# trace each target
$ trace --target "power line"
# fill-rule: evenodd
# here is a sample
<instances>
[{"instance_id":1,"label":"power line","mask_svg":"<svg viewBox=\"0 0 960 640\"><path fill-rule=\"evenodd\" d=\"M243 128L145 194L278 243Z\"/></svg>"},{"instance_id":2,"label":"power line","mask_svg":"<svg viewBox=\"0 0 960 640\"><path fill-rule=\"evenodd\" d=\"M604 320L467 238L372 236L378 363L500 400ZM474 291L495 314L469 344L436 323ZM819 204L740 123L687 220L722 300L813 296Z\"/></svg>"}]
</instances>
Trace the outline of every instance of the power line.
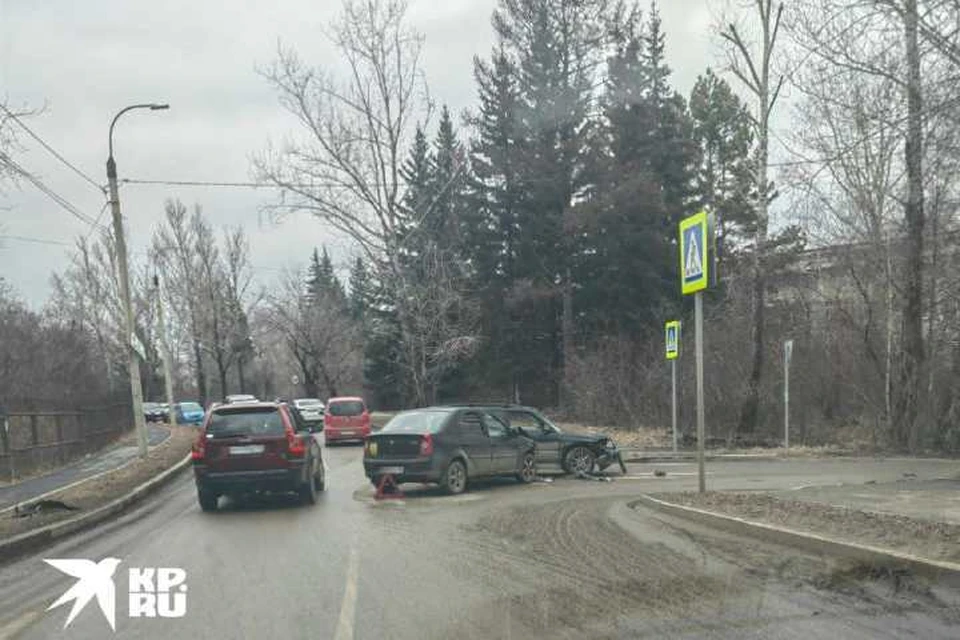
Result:
<instances>
[{"instance_id":1,"label":"power line","mask_svg":"<svg viewBox=\"0 0 960 640\"><path fill-rule=\"evenodd\" d=\"M15 122L45 149L71 170L102 193L105 193L105 188L88 175L67 160L47 143L37 134L28 127L17 115L12 112L5 106L0 103L0 108Z\"/></svg>"},{"instance_id":2,"label":"power line","mask_svg":"<svg viewBox=\"0 0 960 640\"><path fill-rule=\"evenodd\" d=\"M89 241L90 237L97 228L104 228L99 224L103 215L107 208L110 204L110 201L105 202L96 218L94 226L91 226L85 238L85 242Z\"/></svg>"},{"instance_id":3,"label":"power line","mask_svg":"<svg viewBox=\"0 0 960 640\"><path fill-rule=\"evenodd\" d=\"M75 217L89 225L98 226L98 224L93 218L79 210L76 206L45 185L42 181L17 163L6 154L0 152L0 162L4 163L32 184L39 190Z\"/></svg>"},{"instance_id":4,"label":"power line","mask_svg":"<svg viewBox=\"0 0 960 640\"><path fill-rule=\"evenodd\" d=\"M73 246L69 243L60 241L16 235L4 234L0 236L0 240L4 240L6 239L33 243L66 246Z\"/></svg>"}]
</instances>

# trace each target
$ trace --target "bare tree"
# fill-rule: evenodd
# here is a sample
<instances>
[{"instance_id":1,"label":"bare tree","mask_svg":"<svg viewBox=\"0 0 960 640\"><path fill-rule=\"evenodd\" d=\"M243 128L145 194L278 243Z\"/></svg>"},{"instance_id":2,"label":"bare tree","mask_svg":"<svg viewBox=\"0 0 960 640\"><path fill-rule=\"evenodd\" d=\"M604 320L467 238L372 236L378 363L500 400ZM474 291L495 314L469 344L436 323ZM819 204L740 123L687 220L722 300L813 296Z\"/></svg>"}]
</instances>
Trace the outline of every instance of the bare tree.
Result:
<instances>
[{"instance_id":1,"label":"bare tree","mask_svg":"<svg viewBox=\"0 0 960 640\"><path fill-rule=\"evenodd\" d=\"M750 42L743 26L730 21L719 33L727 46L730 70L746 87L756 99L756 110L753 116L757 143L756 161L754 170L755 190L756 231L753 252L753 316L752 320L753 354L748 393L741 412L740 431L755 431L759 417L759 394L764 362L764 316L766 288L763 261L766 249L769 224L768 207L774 195L768 179L770 120L784 81L783 76L776 76L774 69L774 52L780 32L784 4L771 0L752 0L751 4L759 40L755 46Z\"/></svg>"},{"instance_id":2,"label":"bare tree","mask_svg":"<svg viewBox=\"0 0 960 640\"><path fill-rule=\"evenodd\" d=\"M200 268L194 248L196 244L195 230L188 216L186 207L178 200L168 200L165 205L165 222L154 234L151 251L165 284L164 290L169 297L168 301L179 317L185 318L196 388L201 403L206 404L208 397L207 383L203 360L200 304L198 288L194 286Z\"/></svg>"},{"instance_id":3,"label":"bare tree","mask_svg":"<svg viewBox=\"0 0 960 640\"><path fill-rule=\"evenodd\" d=\"M400 325L400 337L412 388L418 401L428 397L426 362L434 358L438 364L447 356L437 353L433 336L425 336L421 308L464 295L460 289L448 289L438 298L436 288L421 288L401 261L406 235L429 213L435 202L406 207L406 186L401 170L417 127L429 119L431 107L420 63L422 37L405 24L406 3L402 0L345 0L341 17L331 30L330 41L349 69L345 82L323 69L308 68L292 51L281 50L275 63L264 74L279 93L281 104L297 118L306 135L304 139L267 153L255 163L261 180L282 188L283 197L279 206L309 211L350 237L368 257L378 281L389 293ZM464 326L461 338L471 334ZM448 278L447 286L459 282Z\"/></svg>"},{"instance_id":4,"label":"bare tree","mask_svg":"<svg viewBox=\"0 0 960 640\"><path fill-rule=\"evenodd\" d=\"M273 334L280 336L301 378L306 395L314 397L320 395L321 388L329 397L338 396L347 385L358 385L361 376L362 346L360 327L349 313L344 300L336 298L326 291L308 295L300 272L288 272L282 278L273 295L268 297L265 318L266 325Z\"/></svg>"}]
</instances>

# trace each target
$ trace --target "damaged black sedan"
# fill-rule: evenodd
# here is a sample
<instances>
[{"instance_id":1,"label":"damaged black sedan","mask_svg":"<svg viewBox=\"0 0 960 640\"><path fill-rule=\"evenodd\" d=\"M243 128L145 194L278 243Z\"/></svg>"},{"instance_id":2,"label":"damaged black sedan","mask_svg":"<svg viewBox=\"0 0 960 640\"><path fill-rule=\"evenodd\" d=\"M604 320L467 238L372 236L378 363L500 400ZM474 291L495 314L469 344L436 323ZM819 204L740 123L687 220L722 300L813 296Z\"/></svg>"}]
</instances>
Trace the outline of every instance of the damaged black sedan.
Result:
<instances>
[{"instance_id":1,"label":"damaged black sedan","mask_svg":"<svg viewBox=\"0 0 960 640\"><path fill-rule=\"evenodd\" d=\"M531 407L516 405L483 405L483 409L499 418L509 425L536 442L537 466L541 472L558 471L575 475L590 474L596 471L602 471L614 464L618 464L622 472L626 474L626 468L619 449L613 439L601 434L586 434L563 431L537 410Z\"/></svg>"}]
</instances>

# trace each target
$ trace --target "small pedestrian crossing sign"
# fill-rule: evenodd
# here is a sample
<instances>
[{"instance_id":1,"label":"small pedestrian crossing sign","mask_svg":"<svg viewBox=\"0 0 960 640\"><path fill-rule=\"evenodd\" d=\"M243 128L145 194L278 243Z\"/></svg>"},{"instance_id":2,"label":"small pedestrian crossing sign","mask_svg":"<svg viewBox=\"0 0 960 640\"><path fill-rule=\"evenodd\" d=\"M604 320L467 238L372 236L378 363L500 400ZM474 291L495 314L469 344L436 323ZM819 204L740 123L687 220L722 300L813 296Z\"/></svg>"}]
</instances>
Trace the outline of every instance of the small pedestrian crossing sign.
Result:
<instances>
[{"instance_id":1,"label":"small pedestrian crossing sign","mask_svg":"<svg viewBox=\"0 0 960 640\"><path fill-rule=\"evenodd\" d=\"M682 293L687 295L707 288L709 280L708 267L708 220L705 212L700 212L681 221L680 226L680 258Z\"/></svg>"},{"instance_id":2,"label":"small pedestrian crossing sign","mask_svg":"<svg viewBox=\"0 0 960 640\"><path fill-rule=\"evenodd\" d=\"M666 357L667 360L677 359L679 354L680 326L680 321L666 321L665 328L665 335Z\"/></svg>"}]
</instances>

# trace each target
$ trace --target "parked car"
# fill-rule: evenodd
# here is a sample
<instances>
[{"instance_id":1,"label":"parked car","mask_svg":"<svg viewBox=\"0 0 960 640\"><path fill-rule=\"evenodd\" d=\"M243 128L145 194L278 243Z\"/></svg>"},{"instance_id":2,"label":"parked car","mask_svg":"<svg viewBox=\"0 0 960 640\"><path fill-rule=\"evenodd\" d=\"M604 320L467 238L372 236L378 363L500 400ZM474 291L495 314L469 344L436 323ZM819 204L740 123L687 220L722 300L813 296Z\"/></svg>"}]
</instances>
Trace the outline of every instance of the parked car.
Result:
<instances>
[{"instance_id":1,"label":"parked car","mask_svg":"<svg viewBox=\"0 0 960 640\"><path fill-rule=\"evenodd\" d=\"M145 420L148 422L165 422L168 412L164 411L164 407L161 403L149 402L144 402L142 406Z\"/></svg>"},{"instance_id":2,"label":"parked car","mask_svg":"<svg viewBox=\"0 0 960 640\"><path fill-rule=\"evenodd\" d=\"M226 404L251 403L255 403L260 401L254 396L249 394L234 394L232 395L227 395L225 399Z\"/></svg>"},{"instance_id":3,"label":"parked car","mask_svg":"<svg viewBox=\"0 0 960 640\"><path fill-rule=\"evenodd\" d=\"M305 421L317 427L319 431L323 431L323 425L325 406L321 400L314 398L301 398L294 400L293 405L298 410Z\"/></svg>"},{"instance_id":4,"label":"parked car","mask_svg":"<svg viewBox=\"0 0 960 640\"><path fill-rule=\"evenodd\" d=\"M180 402L175 405L178 424L203 424L205 413L201 405L195 402Z\"/></svg>"},{"instance_id":5,"label":"parked car","mask_svg":"<svg viewBox=\"0 0 960 640\"><path fill-rule=\"evenodd\" d=\"M336 397L328 399L323 416L325 440L328 443L347 441L363 441L371 432L371 419L370 414L362 398L358 397Z\"/></svg>"},{"instance_id":6,"label":"parked car","mask_svg":"<svg viewBox=\"0 0 960 640\"><path fill-rule=\"evenodd\" d=\"M321 450L309 427L285 404L257 402L218 406L211 411L192 450L193 467L200 506L205 511L216 510L220 495L242 495L255 492L296 492L305 504L316 503L318 492L325 490L325 476Z\"/></svg>"},{"instance_id":7,"label":"parked car","mask_svg":"<svg viewBox=\"0 0 960 640\"><path fill-rule=\"evenodd\" d=\"M381 431L366 438L364 452L364 469L368 478L377 486L384 474L392 474L398 483L409 482L437 483L452 495L464 492L471 480L483 477L512 476L525 483L532 482L537 476L535 442L490 413L478 408L466 407L434 407L403 412L392 418Z\"/></svg>"},{"instance_id":8,"label":"parked car","mask_svg":"<svg viewBox=\"0 0 960 640\"><path fill-rule=\"evenodd\" d=\"M583 473L591 473L596 469L601 471L614 464L619 464L622 472L626 474L626 468L616 443L610 438L601 434L586 434L563 431L537 410L530 406L509 405L483 405L484 409L495 415L537 443L537 464L540 471L561 471L572 474Z\"/></svg>"}]
</instances>

